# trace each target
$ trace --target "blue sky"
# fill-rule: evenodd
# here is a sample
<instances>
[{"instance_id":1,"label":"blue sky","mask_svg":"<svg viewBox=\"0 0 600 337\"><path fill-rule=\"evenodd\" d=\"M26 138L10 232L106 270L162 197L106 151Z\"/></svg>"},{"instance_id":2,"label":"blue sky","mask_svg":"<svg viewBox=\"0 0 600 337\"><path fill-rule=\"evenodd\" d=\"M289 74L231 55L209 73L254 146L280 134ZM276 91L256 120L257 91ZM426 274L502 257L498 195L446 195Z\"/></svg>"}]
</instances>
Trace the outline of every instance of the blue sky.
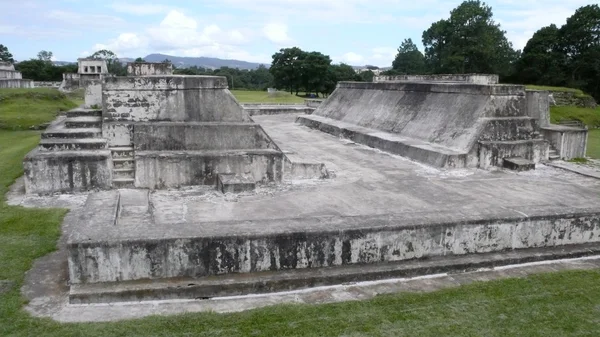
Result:
<instances>
[{"instance_id":1,"label":"blue sky","mask_svg":"<svg viewBox=\"0 0 600 337\"><path fill-rule=\"evenodd\" d=\"M435 21L449 16L450 11L462 1L430 0L211 0L190 1L172 0L168 1L110 0L0 0L0 43L8 46L17 60L34 58L39 50L53 51L55 60L72 61L101 49L111 49L121 57L137 57L157 52L180 56L206 56L269 63L273 53L283 47L297 46L305 50L315 50L331 56L334 61L357 65L372 64L380 66L390 66L399 45L404 38L411 38L420 45L422 32ZM579 7L594 2L575 0L496 0L487 2L493 9L496 21L500 23L516 48L522 48L537 29L552 23L560 25Z\"/></svg>"}]
</instances>

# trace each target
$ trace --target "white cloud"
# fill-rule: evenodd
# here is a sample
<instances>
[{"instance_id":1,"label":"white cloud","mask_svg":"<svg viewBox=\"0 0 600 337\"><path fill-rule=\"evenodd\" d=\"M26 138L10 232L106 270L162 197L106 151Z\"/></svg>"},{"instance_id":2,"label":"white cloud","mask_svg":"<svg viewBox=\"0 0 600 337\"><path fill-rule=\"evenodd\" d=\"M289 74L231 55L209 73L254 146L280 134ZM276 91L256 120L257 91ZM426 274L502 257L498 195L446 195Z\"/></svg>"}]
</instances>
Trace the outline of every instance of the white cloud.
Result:
<instances>
[{"instance_id":1,"label":"white cloud","mask_svg":"<svg viewBox=\"0 0 600 337\"><path fill-rule=\"evenodd\" d=\"M353 52L349 52L345 54L344 54L342 58L345 63L356 65L363 61L364 59L364 57L363 56Z\"/></svg>"},{"instance_id":2,"label":"white cloud","mask_svg":"<svg viewBox=\"0 0 600 337\"><path fill-rule=\"evenodd\" d=\"M140 50L144 50L147 46L147 42L145 38L141 37L134 33L121 33L117 38L112 40L107 44L94 44L94 50L100 50L105 49L113 51L120 56L126 56L122 54L125 53Z\"/></svg>"},{"instance_id":3,"label":"white cloud","mask_svg":"<svg viewBox=\"0 0 600 337\"><path fill-rule=\"evenodd\" d=\"M164 13L168 11L169 7L164 5L152 4L136 4L118 3L114 3L109 6L117 12L139 16L152 15Z\"/></svg>"},{"instance_id":4,"label":"white cloud","mask_svg":"<svg viewBox=\"0 0 600 337\"><path fill-rule=\"evenodd\" d=\"M287 25L280 23L269 23L263 27L263 33L267 39L276 44L281 45L292 43L292 39L288 35L288 29Z\"/></svg>"},{"instance_id":5,"label":"white cloud","mask_svg":"<svg viewBox=\"0 0 600 337\"><path fill-rule=\"evenodd\" d=\"M170 29L191 29L195 30L197 27L197 22L192 18L187 16L179 11L175 10L171 10L163 20L160 24L160 27Z\"/></svg>"},{"instance_id":6,"label":"white cloud","mask_svg":"<svg viewBox=\"0 0 600 337\"><path fill-rule=\"evenodd\" d=\"M269 62L269 57L265 55L252 55L242 49L241 46L251 41L251 34L239 29L225 30L215 24L200 25L196 19L178 10L171 10L158 25L152 26L143 31L137 32L122 33L118 37L107 42L94 44L94 50L103 49L109 49L121 56L137 56L149 52L159 52L184 56L207 56L261 62Z\"/></svg>"}]
</instances>

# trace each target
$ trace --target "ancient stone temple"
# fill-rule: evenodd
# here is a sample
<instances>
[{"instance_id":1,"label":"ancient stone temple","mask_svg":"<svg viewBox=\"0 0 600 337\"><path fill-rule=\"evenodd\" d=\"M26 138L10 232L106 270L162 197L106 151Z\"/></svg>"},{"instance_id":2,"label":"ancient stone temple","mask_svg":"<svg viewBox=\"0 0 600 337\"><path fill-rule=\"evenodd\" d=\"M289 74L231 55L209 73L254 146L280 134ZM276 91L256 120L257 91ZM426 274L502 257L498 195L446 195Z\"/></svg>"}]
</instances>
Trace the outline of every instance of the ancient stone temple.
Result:
<instances>
[{"instance_id":1,"label":"ancient stone temple","mask_svg":"<svg viewBox=\"0 0 600 337\"><path fill-rule=\"evenodd\" d=\"M587 130L549 127L549 114L548 93L527 92L524 86L498 84L498 75L472 75L410 75L377 77L374 83L342 82L330 97L311 115L299 116L298 122L315 129L348 138L359 143L413 159L432 166L444 168L487 168L506 165L511 166L513 161L524 163L530 168L539 162L548 160L558 146L554 140L550 149L548 140L559 137L550 135L560 130L570 135L572 151L562 151L562 157L584 156ZM544 126L543 136L539 127Z\"/></svg>"},{"instance_id":2,"label":"ancient stone temple","mask_svg":"<svg viewBox=\"0 0 600 337\"><path fill-rule=\"evenodd\" d=\"M158 189L195 185L214 185L218 183L221 190L252 189L257 184L281 181L283 166L283 154L258 124L251 120L229 91L225 77L155 75L149 76L107 77L99 84L90 85L86 93L86 103L98 102L99 92L101 107L71 110L43 133L40 145L27 156L24 162L26 188L28 193L48 193L131 187Z\"/></svg>"},{"instance_id":3,"label":"ancient stone temple","mask_svg":"<svg viewBox=\"0 0 600 337\"><path fill-rule=\"evenodd\" d=\"M33 88L34 84L32 80L23 79L21 73L15 70L13 63L4 62L0 62L0 88Z\"/></svg>"}]
</instances>

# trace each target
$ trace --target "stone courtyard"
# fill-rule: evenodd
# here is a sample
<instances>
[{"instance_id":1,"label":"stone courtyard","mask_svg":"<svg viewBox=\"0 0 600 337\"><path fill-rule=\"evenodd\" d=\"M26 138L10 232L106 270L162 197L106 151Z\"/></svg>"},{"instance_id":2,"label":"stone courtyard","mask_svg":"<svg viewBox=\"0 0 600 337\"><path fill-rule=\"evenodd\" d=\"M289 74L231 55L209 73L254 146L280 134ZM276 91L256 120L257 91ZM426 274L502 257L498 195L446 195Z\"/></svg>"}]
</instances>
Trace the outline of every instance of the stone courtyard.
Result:
<instances>
[{"instance_id":1,"label":"stone courtyard","mask_svg":"<svg viewBox=\"0 0 600 337\"><path fill-rule=\"evenodd\" d=\"M596 255L600 248L600 180L550 166L551 155L566 159L585 153L587 129L553 126L548 121L548 93L497 84L497 76L477 75L383 79L369 84L341 82L334 93L314 110L269 112L248 114L229 92L224 77L175 76L150 64L131 65L129 77L109 77L88 86L86 101L89 106L70 111L45 132L41 144L25 158L24 194L15 187L10 202L23 205L66 205L73 208L64 223L61 250L33 268L30 283L36 276L47 281L29 286L30 310L37 315L56 317L82 305L93 311L105 304L162 302L166 309L171 301L194 301L195 311L202 310L202 300L269 293L450 272L457 273L512 264Z\"/></svg>"}]
</instances>

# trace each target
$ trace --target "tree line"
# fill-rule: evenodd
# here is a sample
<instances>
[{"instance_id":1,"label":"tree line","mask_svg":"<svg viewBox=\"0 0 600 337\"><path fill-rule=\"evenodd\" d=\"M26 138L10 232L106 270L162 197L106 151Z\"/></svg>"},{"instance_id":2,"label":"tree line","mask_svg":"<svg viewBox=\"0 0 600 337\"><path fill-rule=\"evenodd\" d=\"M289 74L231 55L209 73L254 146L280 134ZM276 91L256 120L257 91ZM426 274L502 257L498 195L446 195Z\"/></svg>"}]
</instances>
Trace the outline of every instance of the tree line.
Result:
<instances>
[{"instance_id":1,"label":"tree line","mask_svg":"<svg viewBox=\"0 0 600 337\"><path fill-rule=\"evenodd\" d=\"M358 74L352 67L344 63L338 64L333 64L330 57L319 52L306 52L297 47L281 49L272 56L273 61L269 70L273 76L274 82L274 86L279 89L285 89L291 93L297 95L301 92L320 94L327 95L333 91L338 81L372 81L374 74L371 70Z\"/></svg>"},{"instance_id":2,"label":"tree line","mask_svg":"<svg viewBox=\"0 0 600 337\"><path fill-rule=\"evenodd\" d=\"M507 83L530 84L573 87L584 90L600 101L600 8L597 4L579 7L561 28L553 24L538 30L528 42L522 51L514 49L506 37L506 33L493 19L492 8L479 1L472 0L464 2L452 11L449 18L434 23L422 34L423 54L411 39L405 39L398 49L398 53L392 65L392 69L384 73L388 75L408 74L475 73L486 73L499 74L502 82Z\"/></svg>"}]
</instances>

